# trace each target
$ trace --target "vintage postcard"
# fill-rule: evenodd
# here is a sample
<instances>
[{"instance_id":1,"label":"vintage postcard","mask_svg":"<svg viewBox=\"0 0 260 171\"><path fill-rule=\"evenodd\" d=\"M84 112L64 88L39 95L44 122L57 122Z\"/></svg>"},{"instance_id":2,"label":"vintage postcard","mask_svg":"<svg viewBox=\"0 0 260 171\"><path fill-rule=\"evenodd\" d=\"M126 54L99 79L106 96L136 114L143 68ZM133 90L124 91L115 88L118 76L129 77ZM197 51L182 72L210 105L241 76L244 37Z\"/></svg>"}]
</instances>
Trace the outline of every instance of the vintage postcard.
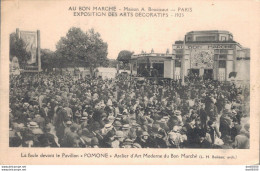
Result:
<instances>
[{"instance_id":1,"label":"vintage postcard","mask_svg":"<svg viewBox=\"0 0 260 171\"><path fill-rule=\"evenodd\" d=\"M214 164L218 165L237 164L251 165L259 164L259 106L260 2L255 0L192 1L174 0L159 1L155 0L64 0L60 1L54 0L40 1L36 0L2 0L1 5L1 35L0 136L0 165L23 165L40 164L44 165L63 164L89 165L94 164L150 164L154 165L165 164L169 165Z\"/></svg>"}]
</instances>

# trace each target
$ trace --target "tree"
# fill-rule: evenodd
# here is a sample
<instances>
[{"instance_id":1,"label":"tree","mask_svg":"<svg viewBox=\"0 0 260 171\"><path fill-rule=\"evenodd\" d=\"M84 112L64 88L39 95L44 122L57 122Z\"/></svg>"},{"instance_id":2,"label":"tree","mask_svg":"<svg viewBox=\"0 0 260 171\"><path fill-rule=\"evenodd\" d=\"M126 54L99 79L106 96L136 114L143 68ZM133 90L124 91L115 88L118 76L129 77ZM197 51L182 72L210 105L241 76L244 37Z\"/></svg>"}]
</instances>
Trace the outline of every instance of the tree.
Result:
<instances>
[{"instance_id":1,"label":"tree","mask_svg":"<svg viewBox=\"0 0 260 171\"><path fill-rule=\"evenodd\" d=\"M15 34L17 33L14 33L10 34L10 61L15 55L18 59L20 67L21 66L25 66L27 63L27 62L30 58L30 53L26 51L25 45L26 45L24 41Z\"/></svg>"},{"instance_id":2,"label":"tree","mask_svg":"<svg viewBox=\"0 0 260 171\"><path fill-rule=\"evenodd\" d=\"M87 35L79 28L73 27L69 29L69 30L65 37L62 37L59 41L56 46L57 50L56 51L57 58L60 58L61 62L60 60L61 67L71 66L75 66L84 61L80 61L80 59L83 59L85 55L86 51L85 53L88 44L87 42L88 40Z\"/></svg>"},{"instance_id":3,"label":"tree","mask_svg":"<svg viewBox=\"0 0 260 171\"><path fill-rule=\"evenodd\" d=\"M84 59L86 61L90 61L88 62L92 65L89 65L92 73L93 67L104 66L108 66L108 61L107 56L108 52L107 51L108 45L102 39L99 33L97 32L92 28L93 29L88 30L88 32L86 33L89 39L89 47L87 51L86 50L86 55Z\"/></svg>"},{"instance_id":4,"label":"tree","mask_svg":"<svg viewBox=\"0 0 260 171\"><path fill-rule=\"evenodd\" d=\"M123 62L124 65L128 64L130 62L131 58L131 57L134 53L135 52L131 52L127 50L124 50L120 51L118 55L117 60Z\"/></svg>"},{"instance_id":5,"label":"tree","mask_svg":"<svg viewBox=\"0 0 260 171\"><path fill-rule=\"evenodd\" d=\"M116 68L117 68L118 61L114 59L109 59L109 67Z\"/></svg>"},{"instance_id":6,"label":"tree","mask_svg":"<svg viewBox=\"0 0 260 171\"><path fill-rule=\"evenodd\" d=\"M48 70L52 70L52 68L57 67L57 64L55 59L57 58L57 57L54 52L48 49L41 49L41 66L43 70L47 69Z\"/></svg>"},{"instance_id":7,"label":"tree","mask_svg":"<svg viewBox=\"0 0 260 171\"><path fill-rule=\"evenodd\" d=\"M65 37L62 37L59 41L56 46L57 49L56 54L58 58L62 61L62 66L71 66L75 67L84 65L86 66L95 67L99 65L105 65L107 62L107 43L104 42L101 38L100 34L94 31L94 29L90 29L88 32L84 33L80 28L73 27L69 29L69 30Z\"/></svg>"}]
</instances>

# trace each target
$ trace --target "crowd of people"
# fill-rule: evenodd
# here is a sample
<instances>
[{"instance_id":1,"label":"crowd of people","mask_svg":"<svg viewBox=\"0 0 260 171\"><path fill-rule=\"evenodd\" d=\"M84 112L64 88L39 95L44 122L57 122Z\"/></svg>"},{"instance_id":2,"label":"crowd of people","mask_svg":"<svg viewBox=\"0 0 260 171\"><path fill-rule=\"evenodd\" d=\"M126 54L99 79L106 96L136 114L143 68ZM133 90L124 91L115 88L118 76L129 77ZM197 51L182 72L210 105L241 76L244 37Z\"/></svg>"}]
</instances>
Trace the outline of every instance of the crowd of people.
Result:
<instances>
[{"instance_id":1,"label":"crowd of people","mask_svg":"<svg viewBox=\"0 0 260 171\"><path fill-rule=\"evenodd\" d=\"M9 143L10 147L23 147L100 148L220 148L225 149L232 148L245 149L249 148L249 98L249 87L238 87L230 82L221 82L214 80L208 80L195 76L187 77L183 86L180 81L171 80L143 79L120 75L113 79L94 78L87 76L83 78L67 74L48 73L32 74L23 73L17 76L10 76L10 84Z\"/></svg>"}]
</instances>

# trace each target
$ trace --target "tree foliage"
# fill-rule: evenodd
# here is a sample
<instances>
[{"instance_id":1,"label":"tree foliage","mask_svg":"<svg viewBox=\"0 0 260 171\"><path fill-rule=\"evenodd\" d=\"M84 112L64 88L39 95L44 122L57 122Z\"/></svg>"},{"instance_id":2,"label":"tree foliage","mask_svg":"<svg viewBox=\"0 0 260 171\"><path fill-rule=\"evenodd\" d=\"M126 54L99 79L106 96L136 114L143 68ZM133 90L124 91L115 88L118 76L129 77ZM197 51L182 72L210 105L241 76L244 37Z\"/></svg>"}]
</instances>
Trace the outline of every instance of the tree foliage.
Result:
<instances>
[{"instance_id":1,"label":"tree foliage","mask_svg":"<svg viewBox=\"0 0 260 171\"><path fill-rule=\"evenodd\" d=\"M15 34L17 33L14 33L10 34L10 61L15 55L18 59L19 63L20 66L24 66L30 58L30 53L26 51L25 44L25 42L20 38Z\"/></svg>"},{"instance_id":2,"label":"tree foliage","mask_svg":"<svg viewBox=\"0 0 260 171\"><path fill-rule=\"evenodd\" d=\"M93 65L94 66L105 65L107 62L107 51L108 45L102 39L99 33L94 31L94 29L90 29L85 33L79 28L73 27L69 29L69 30L65 37L62 37L59 41L56 46L57 49L56 54L57 56L60 60L62 65L65 66L83 66L81 65L89 66Z\"/></svg>"},{"instance_id":3,"label":"tree foliage","mask_svg":"<svg viewBox=\"0 0 260 171\"><path fill-rule=\"evenodd\" d=\"M114 68L116 68L118 63L118 61L114 59L109 59L108 63L109 65L107 66Z\"/></svg>"},{"instance_id":4,"label":"tree foliage","mask_svg":"<svg viewBox=\"0 0 260 171\"><path fill-rule=\"evenodd\" d=\"M132 55L133 55L134 52L131 52L127 50L123 50L121 51L120 51L118 55L117 60L123 62L124 64L124 65L129 63Z\"/></svg>"},{"instance_id":5,"label":"tree foliage","mask_svg":"<svg viewBox=\"0 0 260 171\"><path fill-rule=\"evenodd\" d=\"M48 69L46 70L51 70L52 68L57 67L57 57L54 52L48 49L41 49L41 66L43 70Z\"/></svg>"}]
</instances>

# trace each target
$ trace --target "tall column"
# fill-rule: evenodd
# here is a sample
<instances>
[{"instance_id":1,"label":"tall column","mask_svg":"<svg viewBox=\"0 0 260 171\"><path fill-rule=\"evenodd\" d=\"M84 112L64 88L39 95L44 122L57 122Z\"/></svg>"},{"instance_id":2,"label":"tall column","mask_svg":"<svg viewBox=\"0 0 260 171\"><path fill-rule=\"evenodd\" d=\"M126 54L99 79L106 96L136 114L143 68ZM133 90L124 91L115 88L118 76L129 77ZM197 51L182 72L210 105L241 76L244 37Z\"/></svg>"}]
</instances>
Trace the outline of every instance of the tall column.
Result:
<instances>
[{"instance_id":1,"label":"tall column","mask_svg":"<svg viewBox=\"0 0 260 171\"><path fill-rule=\"evenodd\" d=\"M199 71L199 76L203 76L204 74L204 68L200 68Z\"/></svg>"},{"instance_id":2,"label":"tall column","mask_svg":"<svg viewBox=\"0 0 260 171\"><path fill-rule=\"evenodd\" d=\"M38 72L42 71L41 70L41 58L40 49L41 51L40 44L40 30L37 30L37 49L38 63Z\"/></svg>"},{"instance_id":3,"label":"tall column","mask_svg":"<svg viewBox=\"0 0 260 171\"><path fill-rule=\"evenodd\" d=\"M172 64L173 62L172 66L173 65L172 71L173 69L173 78L175 81L175 71L176 73L175 68L175 59L172 59Z\"/></svg>"},{"instance_id":4,"label":"tall column","mask_svg":"<svg viewBox=\"0 0 260 171\"><path fill-rule=\"evenodd\" d=\"M136 77L138 74L138 63L136 58L136 66L135 64L136 68Z\"/></svg>"},{"instance_id":5,"label":"tall column","mask_svg":"<svg viewBox=\"0 0 260 171\"><path fill-rule=\"evenodd\" d=\"M119 74L119 63L117 63L117 74Z\"/></svg>"},{"instance_id":6,"label":"tall column","mask_svg":"<svg viewBox=\"0 0 260 171\"><path fill-rule=\"evenodd\" d=\"M214 59L213 69L213 73L214 75L213 76L214 80L218 80L218 76L219 74L218 73L219 71L219 67L218 63L219 63L218 59Z\"/></svg>"},{"instance_id":7,"label":"tall column","mask_svg":"<svg viewBox=\"0 0 260 171\"><path fill-rule=\"evenodd\" d=\"M130 71L131 76L133 72L133 67L132 62L129 63Z\"/></svg>"},{"instance_id":8,"label":"tall column","mask_svg":"<svg viewBox=\"0 0 260 171\"><path fill-rule=\"evenodd\" d=\"M237 59L237 54L236 45L233 50L233 72L236 72L236 68L237 62L236 57Z\"/></svg>"},{"instance_id":9,"label":"tall column","mask_svg":"<svg viewBox=\"0 0 260 171\"><path fill-rule=\"evenodd\" d=\"M186 36L184 37L183 46L183 53L181 63L181 71L180 75L181 73L182 85L185 85L185 80L184 82L185 74L185 40Z\"/></svg>"}]
</instances>

